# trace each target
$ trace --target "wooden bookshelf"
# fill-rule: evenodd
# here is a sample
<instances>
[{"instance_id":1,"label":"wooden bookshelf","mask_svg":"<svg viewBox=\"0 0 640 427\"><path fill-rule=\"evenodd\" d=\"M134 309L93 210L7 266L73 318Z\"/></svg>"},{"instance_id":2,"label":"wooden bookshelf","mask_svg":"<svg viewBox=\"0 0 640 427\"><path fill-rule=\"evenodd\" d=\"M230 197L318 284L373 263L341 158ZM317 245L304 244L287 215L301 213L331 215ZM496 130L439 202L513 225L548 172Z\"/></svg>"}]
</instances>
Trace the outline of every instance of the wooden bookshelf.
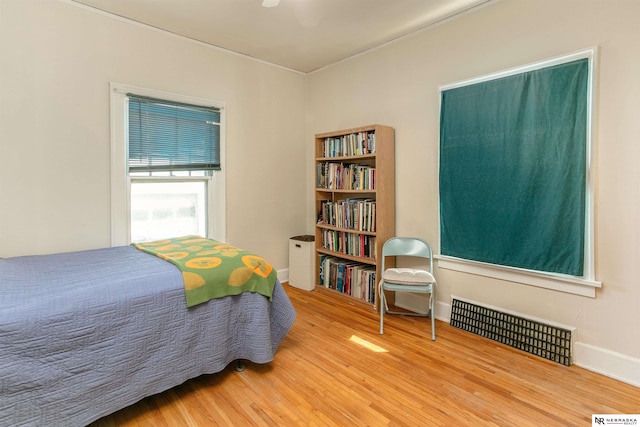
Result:
<instances>
[{"instance_id":1,"label":"wooden bookshelf","mask_svg":"<svg viewBox=\"0 0 640 427\"><path fill-rule=\"evenodd\" d=\"M367 301L377 308L379 299L376 291L376 285L381 273L382 244L395 234L395 156L394 129L388 126L372 125L315 135L315 208L316 285L330 288L349 296Z\"/></svg>"}]
</instances>

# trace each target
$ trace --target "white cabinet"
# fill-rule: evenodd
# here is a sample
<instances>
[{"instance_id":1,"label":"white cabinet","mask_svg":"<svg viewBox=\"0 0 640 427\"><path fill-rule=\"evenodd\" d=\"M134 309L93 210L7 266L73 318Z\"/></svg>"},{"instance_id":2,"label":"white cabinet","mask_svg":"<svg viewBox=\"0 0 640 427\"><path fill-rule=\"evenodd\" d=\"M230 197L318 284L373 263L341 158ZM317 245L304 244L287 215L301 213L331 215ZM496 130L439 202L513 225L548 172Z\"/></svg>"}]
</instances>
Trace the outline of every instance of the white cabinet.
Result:
<instances>
[{"instance_id":1,"label":"white cabinet","mask_svg":"<svg viewBox=\"0 0 640 427\"><path fill-rule=\"evenodd\" d=\"M313 276L315 271L314 240L314 236L306 235L292 237L289 241L289 285L302 289L310 291L314 289L316 280Z\"/></svg>"}]
</instances>

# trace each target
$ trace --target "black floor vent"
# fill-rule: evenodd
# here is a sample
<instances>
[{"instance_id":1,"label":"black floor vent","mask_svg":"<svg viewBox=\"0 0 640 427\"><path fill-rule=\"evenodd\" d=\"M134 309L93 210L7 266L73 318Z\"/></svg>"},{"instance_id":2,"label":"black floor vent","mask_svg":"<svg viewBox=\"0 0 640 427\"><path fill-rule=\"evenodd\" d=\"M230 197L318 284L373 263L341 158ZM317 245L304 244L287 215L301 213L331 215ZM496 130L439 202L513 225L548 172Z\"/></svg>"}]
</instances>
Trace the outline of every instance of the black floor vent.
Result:
<instances>
[{"instance_id":1,"label":"black floor vent","mask_svg":"<svg viewBox=\"0 0 640 427\"><path fill-rule=\"evenodd\" d=\"M455 327L499 342L535 355L567 366L571 365L571 331L495 310L463 301L453 299L452 306L451 320L450 324Z\"/></svg>"}]
</instances>

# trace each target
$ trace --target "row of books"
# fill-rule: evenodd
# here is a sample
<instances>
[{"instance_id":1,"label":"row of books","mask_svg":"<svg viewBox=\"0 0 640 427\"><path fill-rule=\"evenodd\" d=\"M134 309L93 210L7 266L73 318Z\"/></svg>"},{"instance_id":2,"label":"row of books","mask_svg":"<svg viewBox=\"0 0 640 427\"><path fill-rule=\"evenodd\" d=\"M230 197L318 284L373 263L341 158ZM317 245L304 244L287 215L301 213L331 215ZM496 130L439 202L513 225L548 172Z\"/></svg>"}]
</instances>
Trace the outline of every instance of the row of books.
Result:
<instances>
[{"instance_id":1,"label":"row of books","mask_svg":"<svg viewBox=\"0 0 640 427\"><path fill-rule=\"evenodd\" d=\"M376 237L374 236L353 233L341 231L322 229L322 235L321 244L324 249L352 256L375 259L376 257Z\"/></svg>"},{"instance_id":2,"label":"row of books","mask_svg":"<svg viewBox=\"0 0 640 427\"><path fill-rule=\"evenodd\" d=\"M328 288L334 289L345 294L362 299L375 304L376 275L374 267L368 265L346 261L341 259L328 256L320 256L320 284Z\"/></svg>"},{"instance_id":3,"label":"row of books","mask_svg":"<svg viewBox=\"0 0 640 427\"><path fill-rule=\"evenodd\" d=\"M361 231L375 232L376 201L372 199L350 198L335 202L328 200L322 200L320 203L320 209L318 217L318 223L325 224L337 227Z\"/></svg>"},{"instance_id":4,"label":"row of books","mask_svg":"<svg viewBox=\"0 0 640 427\"><path fill-rule=\"evenodd\" d=\"M375 190L375 182L376 168L357 164L350 164L327 162L322 163L318 163L316 176L317 180L316 187L320 188L342 190Z\"/></svg>"},{"instance_id":5,"label":"row of books","mask_svg":"<svg viewBox=\"0 0 640 427\"><path fill-rule=\"evenodd\" d=\"M323 148L323 157L356 156L376 153L376 140L374 132L360 132L341 136L325 138Z\"/></svg>"}]
</instances>

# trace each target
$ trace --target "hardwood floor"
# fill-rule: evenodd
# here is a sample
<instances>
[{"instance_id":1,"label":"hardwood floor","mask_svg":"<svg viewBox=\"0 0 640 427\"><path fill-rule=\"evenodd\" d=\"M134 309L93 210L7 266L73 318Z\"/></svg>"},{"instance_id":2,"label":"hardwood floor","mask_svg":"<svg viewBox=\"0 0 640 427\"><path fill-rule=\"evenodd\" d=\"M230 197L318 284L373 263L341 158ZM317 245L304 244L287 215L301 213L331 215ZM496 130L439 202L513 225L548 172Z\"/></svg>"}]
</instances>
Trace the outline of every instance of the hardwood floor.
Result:
<instances>
[{"instance_id":1,"label":"hardwood floor","mask_svg":"<svg viewBox=\"0 0 640 427\"><path fill-rule=\"evenodd\" d=\"M122 426L352 426L591 426L591 414L640 414L640 389L574 366L566 367L519 351L487 339L456 329L443 322L436 322L436 342L431 341L429 319L403 316L385 316L385 335L378 335L379 317L370 306L323 289L308 292L284 285L297 311L296 323L281 345L273 362L266 365L247 363L244 372L238 372L230 365L221 373L199 377L158 395L152 396L94 423L93 427Z\"/></svg>"}]
</instances>

